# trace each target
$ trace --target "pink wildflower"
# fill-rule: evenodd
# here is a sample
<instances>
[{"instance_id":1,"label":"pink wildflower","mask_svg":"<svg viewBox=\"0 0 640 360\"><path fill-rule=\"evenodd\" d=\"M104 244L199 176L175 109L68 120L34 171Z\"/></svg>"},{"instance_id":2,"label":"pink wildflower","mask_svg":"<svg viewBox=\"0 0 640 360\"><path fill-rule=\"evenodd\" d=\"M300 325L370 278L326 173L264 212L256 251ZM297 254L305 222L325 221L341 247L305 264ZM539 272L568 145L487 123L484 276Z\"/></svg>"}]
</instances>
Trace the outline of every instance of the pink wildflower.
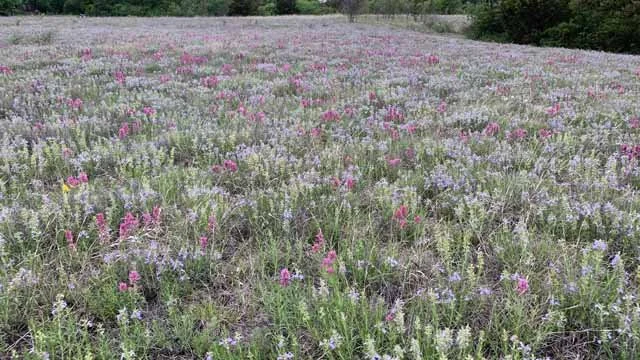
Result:
<instances>
[{"instance_id":1,"label":"pink wildflower","mask_svg":"<svg viewBox=\"0 0 640 360\"><path fill-rule=\"evenodd\" d=\"M128 136L130 131L128 123L125 123L120 127L118 135L121 140Z\"/></svg>"},{"instance_id":2,"label":"pink wildflower","mask_svg":"<svg viewBox=\"0 0 640 360\"><path fill-rule=\"evenodd\" d=\"M208 243L208 238L205 236L201 236L199 239L200 246L203 253L205 251Z\"/></svg>"},{"instance_id":3,"label":"pink wildflower","mask_svg":"<svg viewBox=\"0 0 640 360\"><path fill-rule=\"evenodd\" d=\"M104 214L102 213L97 213L95 219L96 225L98 229L99 235L100 240L104 243L106 243L108 239L109 235L109 230L108 230Z\"/></svg>"},{"instance_id":4,"label":"pink wildflower","mask_svg":"<svg viewBox=\"0 0 640 360\"><path fill-rule=\"evenodd\" d=\"M145 107L144 107L142 111L145 115L150 116L156 114L156 110L152 107L147 106Z\"/></svg>"},{"instance_id":5,"label":"pink wildflower","mask_svg":"<svg viewBox=\"0 0 640 360\"><path fill-rule=\"evenodd\" d=\"M514 140L519 139L517 140L523 139L527 136L527 132L526 130L521 128L518 128L509 133L508 139Z\"/></svg>"},{"instance_id":6,"label":"pink wildflower","mask_svg":"<svg viewBox=\"0 0 640 360\"><path fill-rule=\"evenodd\" d=\"M516 290L519 295L523 295L524 294L528 291L529 287L529 284L527 279L523 277L520 277L519 276Z\"/></svg>"},{"instance_id":7,"label":"pink wildflower","mask_svg":"<svg viewBox=\"0 0 640 360\"><path fill-rule=\"evenodd\" d=\"M67 184L71 187L73 188L78 186L79 184L80 186L81 181L77 178L73 176L71 176L67 178Z\"/></svg>"},{"instance_id":8,"label":"pink wildflower","mask_svg":"<svg viewBox=\"0 0 640 360\"><path fill-rule=\"evenodd\" d=\"M161 208L155 205L151 213L147 212L146 212L142 215L144 224L146 227L159 225L160 221L160 218Z\"/></svg>"},{"instance_id":9,"label":"pink wildflower","mask_svg":"<svg viewBox=\"0 0 640 360\"><path fill-rule=\"evenodd\" d=\"M291 280L291 275L288 269L287 268L283 268L280 272L280 278L279 282L281 286L285 286L285 287L289 285Z\"/></svg>"},{"instance_id":10,"label":"pink wildflower","mask_svg":"<svg viewBox=\"0 0 640 360\"><path fill-rule=\"evenodd\" d=\"M141 278L140 274L137 271L133 270L129 272L129 282L133 285L135 285Z\"/></svg>"},{"instance_id":11,"label":"pink wildflower","mask_svg":"<svg viewBox=\"0 0 640 360\"><path fill-rule=\"evenodd\" d=\"M334 272L333 264L337 258L337 255L335 250L330 250L325 257L322 262L322 267L326 272L330 274Z\"/></svg>"},{"instance_id":12,"label":"pink wildflower","mask_svg":"<svg viewBox=\"0 0 640 360\"><path fill-rule=\"evenodd\" d=\"M176 68L176 73L179 74L184 75L188 75L193 74L193 68L190 66L181 66Z\"/></svg>"},{"instance_id":13,"label":"pink wildflower","mask_svg":"<svg viewBox=\"0 0 640 360\"><path fill-rule=\"evenodd\" d=\"M88 175L84 172L80 172L78 176L78 180L82 183L87 183L89 182Z\"/></svg>"},{"instance_id":14,"label":"pink wildflower","mask_svg":"<svg viewBox=\"0 0 640 360\"><path fill-rule=\"evenodd\" d=\"M191 64L200 65L205 63L208 61L206 57L200 56L195 56L185 52L181 57L180 60L183 65L193 65Z\"/></svg>"},{"instance_id":15,"label":"pink wildflower","mask_svg":"<svg viewBox=\"0 0 640 360\"><path fill-rule=\"evenodd\" d=\"M395 314L391 311L387 313L385 317L385 321L390 322L394 320L395 318Z\"/></svg>"},{"instance_id":16,"label":"pink wildflower","mask_svg":"<svg viewBox=\"0 0 640 360\"><path fill-rule=\"evenodd\" d=\"M345 181L345 185L348 190L352 190L355 187L356 183L355 179L348 177Z\"/></svg>"},{"instance_id":17,"label":"pink wildflower","mask_svg":"<svg viewBox=\"0 0 640 360\"><path fill-rule=\"evenodd\" d=\"M121 71L117 71L114 73L114 77L117 83L121 85L123 85L126 81L126 75Z\"/></svg>"},{"instance_id":18,"label":"pink wildflower","mask_svg":"<svg viewBox=\"0 0 640 360\"><path fill-rule=\"evenodd\" d=\"M538 132L539 136L544 139L551 137L553 135L553 131L548 129L540 129Z\"/></svg>"},{"instance_id":19,"label":"pink wildflower","mask_svg":"<svg viewBox=\"0 0 640 360\"><path fill-rule=\"evenodd\" d=\"M69 107L73 109L78 110L82 107L83 103L83 102L81 99L77 98L75 99L67 99L66 103L68 107Z\"/></svg>"},{"instance_id":20,"label":"pink wildflower","mask_svg":"<svg viewBox=\"0 0 640 360\"><path fill-rule=\"evenodd\" d=\"M547 114L551 116L554 116L558 114L560 110L560 105L559 103L555 103L555 104L546 110Z\"/></svg>"},{"instance_id":21,"label":"pink wildflower","mask_svg":"<svg viewBox=\"0 0 640 360\"><path fill-rule=\"evenodd\" d=\"M218 78L215 76L207 76L209 77L202 78L201 81L201 85L207 88L214 88L218 86L219 82Z\"/></svg>"},{"instance_id":22,"label":"pink wildflower","mask_svg":"<svg viewBox=\"0 0 640 360\"><path fill-rule=\"evenodd\" d=\"M208 223L207 228L210 233L214 233L215 230L217 226L217 221L215 215L211 215L208 220Z\"/></svg>"},{"instance_id":23,"label":"pink wildflower","mask_svg":"<svg viewBox=\"0 0 640 360\"><path fill-rule=\"evenodd\" d=\"M126 292L128 290L128 286L126 282L120 282L118 285L118 290L121 292Z\"/></svg>"},{"instance_id":24,"label":"pink wildflower","mask_svg":"<svg viewBox=\"0 0 640 360\"><path fill-rule=\"evenodd\" d=\"M221 71L223 74L228 76L232 74L233 69L233 65L231 64L223 64L221 68Z\"/></svg>"},{"instance_id":25,"label":"pink wildflower","mask_svg":"<svg viewBox=\"0 0 640 360\"><path fill-rule=\"evenodd\" d=\"M395 210L393 217L393 219L397 221L400 226L401 229L405 227L407 224L408 209L405 205L401 205L398 209Z\"/></svg>"},{"instance_id":26,"label":"pink wildflower","mask_svg":"<svg viewBox=\"0 0 640 360\"><path fill-rule=\"evenodd\" d=\"M155 205L152 211L152 216L153 220L156 225L160 223L161 218L160 218L162 210L161 207Z\"/></svg>"},{"instance_id":27,"label":"pink wildflower","mask_svg":"<svg viewBox=\"0 0 640 360\"><path fill-rule=\"evenodd\" d=\"M465 143L468 142L468 141L470 137L468 134L463 131L460 131L459 136L458 135L459 140Z\"/></svg>"},{"instance_id":28,"label":"pink wildflower","mask_svg":"<svg viewBox=\"0 0 640 360\"><path fill-rule=\"evenodd\" d=\"M319 229L317 234L315 236L315 241L313 245L312 246L312 252L315 253L319 252L324 244L325 240L321 229Z\"/></svg>"},{"instance_id":29,"label":"pink wildflower","mask_svg":"<svg viewBox=\"0 0 640 360\"><path fill-rule=\"evenodd\" d=\"M447 109L447 105L445 101L441 101L437 108L437 112L440 113L445 113Z\"/></svg>"},{"instance_id":30,"label":"pink wildflower","mask_svg":"<svg viewBox=\"0 0 640 360\"><path fill-rule=\"evenodd\" d=\"M96 225L100 231L105 228L106 228L106 223L104 215L104 213L97 213L95 219Z\"/></svg>"},{"instance_id":31,"label":"pink wildflower","mask_svg":"<svg viewBox=\"0 0 640 360\"><path fill-rule=\"evenodd\" d=\"M322 120L326 122L337 122L340 120L341 116L336 110L331 109L324 112L321 116Z\"/></svg>"},{"instance_id":32,"label":"pink wildflower","mask_svg":"<svg viewBox=\"0 0 640 360\"><path fill-rule=\"evenodd\" d=\"M396 209L393 216L396 220L406 219L406 218L408 215L408 210L407 206L403 205L402 205Z\"/></svg>"},{"instance_id":33,"label":"pink wildflower","mask_svg":"<svg viewBox=\"0 0 640 360\"><path fill-rule=\"evenodd\" d=\"M401 159L399 158L391 158L387 160L388 165L391 167L396 167L401 163Z\"/></svg>"},{"instance_id":34,"label":"pink wildflower","mask_svg":"<svg viewBox=\"0 0 640 360\"><path fill-rule=\"evenodd\" d=\"M9 75L13 73L12 69L10 67L2 65L0 65L0 74L7 75Z\"/></svg>"},{"instance_id":35,"label":"pink wildflower","mask_svg":"<svg viewBox=\"0 0 640 360\"><path fill-rule=\"evenodd\" d=\"M488 124L483 131L483 134L486 136L493 136L500 132L500 128L499 124L495 122L492 122Z\"/></svg>"},{"instance_id":36,"label":"pink wildflower","mask_svg":"<svg viewBox=\"0 0 640 360\"><path fill-rule=\"evenodd\" d=\"M83 61L87 61L92 59L92 49L90 48L84 48L86 49L82 49L80 53L81 58Z\"/></svg>"},{"instance_id":37,"label":"pink wildflower","mask_svg":"<svg viewBox=\"0 0 640 360\"><path fill-rule=\"evenodd\" d=\"M121 223L119 229L119 233L121 238L124 238L130 235L134 229L135 230L138 227L139 223L138 219L132 214L128 212Z\"/></svg>"},{"instance_id":38,"label":"pink wildflower","mask_svg":"<svg viewBox=\"0 0 640 360\"><path fill-rule=\"evenodd\" d=\"M385 121L403 122L405 118L404 114L403 113L398 107L394 106L389 106L386 113L384 117Z\"/></svg>"},{"instance_id":39,"label":"pink wildflower","mask_svg":"<svg viewBox=\"0 0 640 360\"><path fill-rule=\"evenodd\" d=\"M225 160L223 164L224 164L224 168L228 171L232 172L236 172L238 169L238 165L232 160Z\"/></svg>"},{"instance_id":40,"label":"pink wildflower","mask_svg":"<svg viewBox=\"0 0 640 360\"><path fill-rule=\"evenodd\" d=\"M76 246L74 242L73 234L71 230L65 230L65 238L67 242L68 246L70 250L74 251L76 250Z\"/></svg>"}]
</instances>

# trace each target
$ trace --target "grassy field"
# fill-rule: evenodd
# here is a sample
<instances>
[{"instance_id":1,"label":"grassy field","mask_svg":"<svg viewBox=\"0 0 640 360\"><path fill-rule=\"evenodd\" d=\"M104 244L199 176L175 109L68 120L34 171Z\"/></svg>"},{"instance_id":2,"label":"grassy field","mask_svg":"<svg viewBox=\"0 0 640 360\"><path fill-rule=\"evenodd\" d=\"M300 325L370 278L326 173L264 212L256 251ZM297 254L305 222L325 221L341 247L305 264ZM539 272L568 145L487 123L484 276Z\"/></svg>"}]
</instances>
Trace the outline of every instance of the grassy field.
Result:
<instances>
[{"instance_id":1,"label":"grassy field","mask_svg":"<svg viewBox=\"0 0 640 360\"><path fill-rule=\"evenodd\" d=\"M0 352L2 358L65 359L637 359L640 352L640 192L640 57L581 51L492 44L363 23L348 24L343 17L329 16L229 19L21 17L0 19Z\"/></svg>"},{"instance_id":2,"label":"grassy field","mask_svg":"<svg viewBox=\"0 0 640 360\"><path fill-rule=\"evenodd\" d=\"M410 15L395 15L391 17L380 15L362 15L357 18L357 22L368 24L388 26L396 28L408 29L421 32L434 33L463 34L470 24L471 20L467 15L447 15L427 14L414 17Z\"/></svg>"}]
</instances>

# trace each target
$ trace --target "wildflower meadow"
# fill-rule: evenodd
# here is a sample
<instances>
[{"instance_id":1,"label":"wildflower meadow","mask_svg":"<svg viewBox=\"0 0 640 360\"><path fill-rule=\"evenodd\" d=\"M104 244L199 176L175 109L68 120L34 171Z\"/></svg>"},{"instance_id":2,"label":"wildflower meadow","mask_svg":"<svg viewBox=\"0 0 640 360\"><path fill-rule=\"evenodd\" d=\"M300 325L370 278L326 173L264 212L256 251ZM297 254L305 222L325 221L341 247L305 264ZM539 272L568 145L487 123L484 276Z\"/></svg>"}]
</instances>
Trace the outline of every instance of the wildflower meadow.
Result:
<instances>
[{"instance_id":1,"label":"wildflower meadow","mask_svg":"<svg viewBox=\"0 0 640 360\"><path fill-rule=\"evenodd\" d=\"M343 16L312 17L155 19L52 17L0 18L0 358L31 359L638 359L640 355L640 60L639 56L486 43L371 24L349 24Z\"/></svg>"}]
</instances>

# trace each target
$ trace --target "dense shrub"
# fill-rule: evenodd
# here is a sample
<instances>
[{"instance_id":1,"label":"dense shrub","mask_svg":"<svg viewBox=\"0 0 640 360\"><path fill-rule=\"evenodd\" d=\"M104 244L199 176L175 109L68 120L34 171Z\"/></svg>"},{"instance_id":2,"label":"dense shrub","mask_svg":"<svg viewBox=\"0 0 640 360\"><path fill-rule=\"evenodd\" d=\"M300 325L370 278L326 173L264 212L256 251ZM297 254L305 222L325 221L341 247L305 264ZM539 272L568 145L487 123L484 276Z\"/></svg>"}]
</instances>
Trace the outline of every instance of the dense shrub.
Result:
<instances>
[{"instance_id":1,"label":"dense shrub","mask_svg":"<svg viewBox=\"0 0 640 360\"><path fill-rule=\"evenodd\" d=\"M23 1L17 0L0 0L0 15L11 15L15 14L18 10L22 2Z\"/></svg>"},{"instance_id":2,"label":"dense shrub","mask_svg":"<svg viewBox=\"0 0 640 360\"><path fill-rule=\"evenodd\" d=\"M238 16L260 15L267 16L272 15L303 14L322 14L334 12L339 8L344 0L329 1L322 5L318 0L174 0L32 0L0 0L0 15L12 15L24 13L66 14L97 16Z\"/></svg>"},{"instance_id":3,"label":"dense shrub","mask_svg":"<svg viewBox=\"0 0 640 360\"><path fill-rule=\"evenodd\" d=\"M296 1L294 0L276 0L276 9L278 14L287 15L296 13Z\"/></svg>"},{"instance_id":4,"label":"dense shrub","mask_svg":"<svg viewBox=\"0 0 640 360\"><path fill-rule=\"evenodd\" d=\"M299 14L312 15L317 15L321 14L326 13L327 7L322 7L320 3L316 0L296 0L296 9Z\"/></svg>"},{"instance_id":5,"label":"dense shrub","mask_svg":"<svg viewBox=\"0 0 640 360\"><path fill-rule=\"evenodd\" d=\"M570 9L573 14L569 20L547 30L543 36L541 43L545 45L552 45L621 52L640 53L640 2L628 0L595 1L589 0L578 0L570 2Z\"/></svg>"},{"instance_id":6,"label":"dense shrub","mask_svg":"<svg viewBox=\"0 0 640 360\"><path fill-rule=\"evenodd\" d=\"M468 32L472 38L530 44L634 53L640 53L640 2L633 0L607 0L603 1L587 0L503 0L498 3L479 6L472 14L474 21Z\"/></svg>"},{"instance_id":7,"label":"dense shrub","mask_svg":"<svg viewBox=\"0 0 640 360\"><path fill-rule=\"evenodd\" d=\"M277 15L276 3L272 2L268 2L258 7L258 15L261 16L270 16Z\"/></svg>"}]
</instances>

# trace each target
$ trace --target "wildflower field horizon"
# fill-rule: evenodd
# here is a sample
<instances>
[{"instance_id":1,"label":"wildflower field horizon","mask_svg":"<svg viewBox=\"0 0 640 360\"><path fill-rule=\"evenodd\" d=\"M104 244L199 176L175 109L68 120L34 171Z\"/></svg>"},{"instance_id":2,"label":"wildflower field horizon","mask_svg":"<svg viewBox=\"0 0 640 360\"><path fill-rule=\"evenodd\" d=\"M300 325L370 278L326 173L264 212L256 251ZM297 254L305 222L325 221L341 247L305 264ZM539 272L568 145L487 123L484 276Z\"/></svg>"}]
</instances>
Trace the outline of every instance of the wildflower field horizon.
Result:
<instances>
[{"instance_id":1,"label":"wildflower field horizon","mask_svg":"<svg viewBox=\"0 0 640 360\"><path fill-rule=\"evenodd\" d=\"M640 56L486 43L368 24L350 24L339 16L262 18L99 18L43 17L0 18L0 358L59 359L638 359L640 340Z\"/></svg>"}]
</instances>

